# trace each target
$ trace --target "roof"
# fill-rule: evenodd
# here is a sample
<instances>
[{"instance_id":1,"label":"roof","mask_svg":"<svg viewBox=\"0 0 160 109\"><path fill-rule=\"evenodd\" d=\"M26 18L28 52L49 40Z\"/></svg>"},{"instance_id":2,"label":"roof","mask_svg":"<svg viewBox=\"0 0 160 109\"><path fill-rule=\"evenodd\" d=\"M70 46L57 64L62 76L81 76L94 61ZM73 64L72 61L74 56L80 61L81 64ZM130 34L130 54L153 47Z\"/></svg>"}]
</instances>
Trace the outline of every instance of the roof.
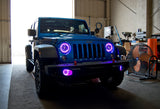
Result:
<instances>
[{"instance_id":1,"label":"roof","mask_svg":"<svg viewBox=\"0 0 160 109\"><path fill-rule=\"evenodd\" d=\"M71 20L75 20L84 21L86 20L72 18L66 18L54 17L38 17L38 19L64 19L68 20L66 19Z\"/></svg>"}]
</instances>

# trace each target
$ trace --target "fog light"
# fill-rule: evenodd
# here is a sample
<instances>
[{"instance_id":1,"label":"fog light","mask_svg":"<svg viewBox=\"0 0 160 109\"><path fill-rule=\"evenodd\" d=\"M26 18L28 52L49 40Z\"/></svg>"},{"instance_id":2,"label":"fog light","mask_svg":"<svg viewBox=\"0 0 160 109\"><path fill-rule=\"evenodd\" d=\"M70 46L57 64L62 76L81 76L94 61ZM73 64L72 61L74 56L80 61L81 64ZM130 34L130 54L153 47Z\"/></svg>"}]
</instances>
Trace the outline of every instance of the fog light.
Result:
<instances>
[{"instance_id":1,"label":"fog light","mask_svg":"<svg viewBox=\"0 0 160 109\"><path fill-rule=\"evenodd\" d=\"M66 76L71 76L73 74L72 70L66 69L63 70L63 75Z\"/></svg>"},{"instance_id":2,"label":"fog light","mask_svg":"<svg viewBox=\"0 0 160 109\"><path fill-rule=\"evenodd\" d=\"M123 70L123 66L121 65L120 64L119 70L122 71Z\"/></svg>"}]
</instances>

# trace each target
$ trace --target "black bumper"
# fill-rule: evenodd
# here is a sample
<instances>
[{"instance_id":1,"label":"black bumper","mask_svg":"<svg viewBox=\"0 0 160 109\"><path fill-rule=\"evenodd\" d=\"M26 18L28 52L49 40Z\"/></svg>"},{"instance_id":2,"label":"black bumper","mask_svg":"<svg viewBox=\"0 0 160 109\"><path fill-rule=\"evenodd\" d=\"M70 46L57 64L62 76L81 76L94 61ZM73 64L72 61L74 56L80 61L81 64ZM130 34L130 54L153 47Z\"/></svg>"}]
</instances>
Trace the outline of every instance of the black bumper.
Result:
<instances>
[{"instance_id":1,"label":"black bumper","mask_svg":"<svg viewBox=\"0 0 160 109\"><path fill-rule=\"evenodd\" d=\"M90 62L78 63L75 65L71 63L66 64L50 65L45 66L45 71L47 75L51 76L56 79L59 80L63 80L61 81L65 80L72 81L84 80L100 77L106 76L112 74L110 73L119 72L123 72L128 69L129 65L129 62L127 61L115 61L114 63L111 61L106 61L104 62ZM66 69L72 70L72 75L70 76L64 76L63 74L63 70Z\"/></svg>"}]
</instances>

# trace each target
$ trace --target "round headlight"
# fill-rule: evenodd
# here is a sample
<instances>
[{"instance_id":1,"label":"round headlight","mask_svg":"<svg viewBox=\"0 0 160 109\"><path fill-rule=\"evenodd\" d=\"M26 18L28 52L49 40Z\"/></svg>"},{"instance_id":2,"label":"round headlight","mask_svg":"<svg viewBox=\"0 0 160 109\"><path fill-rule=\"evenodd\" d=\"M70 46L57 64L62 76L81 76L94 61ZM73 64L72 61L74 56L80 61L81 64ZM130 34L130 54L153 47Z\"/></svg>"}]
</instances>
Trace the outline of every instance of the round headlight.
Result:
<instances>
[{"instance_id":1,"label":"round headlight","mask_svg":"<svg viewBox=\"0 0 160 109\"><path fill-rule=\"evenodd\" d=\"M111 43L107 43L105 46L107 52L113 52L113 45Z\"/></svg>"},{"instance_id":2,"label":"round headlight","mask_svg":"<svg viewBox=\"0 0 160 109\"><path fill-rule=\"evenodd\" d=\"M62 43L60 46L60 50L63 54L67 54L70 53L71 49L71 47L69 43Z\"/></svg>"}]
</instances>

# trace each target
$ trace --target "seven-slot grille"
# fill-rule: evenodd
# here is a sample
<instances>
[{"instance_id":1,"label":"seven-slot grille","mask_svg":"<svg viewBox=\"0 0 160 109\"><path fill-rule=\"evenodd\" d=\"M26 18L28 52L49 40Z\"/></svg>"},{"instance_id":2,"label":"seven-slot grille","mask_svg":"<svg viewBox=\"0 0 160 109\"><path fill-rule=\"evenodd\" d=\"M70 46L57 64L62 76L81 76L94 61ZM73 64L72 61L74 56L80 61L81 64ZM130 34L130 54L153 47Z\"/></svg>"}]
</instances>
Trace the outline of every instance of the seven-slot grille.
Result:
<instances>
[{"instance_id":1,"label":"seven-slot grille","mask_svg":"<svg viewBox=\"0 0 160 109\"><path fill-rule=\"evenodd\" d=\"M105 56L105 44L103 43L95 43L97 44L93 43L95 44L89 43L85 43L81 44L73 44L73 53L74 59L78 59L76 60L80 59L84 60L82 59L92 59L90 60L103 59Z\"/></svg>"}]
</instances>

